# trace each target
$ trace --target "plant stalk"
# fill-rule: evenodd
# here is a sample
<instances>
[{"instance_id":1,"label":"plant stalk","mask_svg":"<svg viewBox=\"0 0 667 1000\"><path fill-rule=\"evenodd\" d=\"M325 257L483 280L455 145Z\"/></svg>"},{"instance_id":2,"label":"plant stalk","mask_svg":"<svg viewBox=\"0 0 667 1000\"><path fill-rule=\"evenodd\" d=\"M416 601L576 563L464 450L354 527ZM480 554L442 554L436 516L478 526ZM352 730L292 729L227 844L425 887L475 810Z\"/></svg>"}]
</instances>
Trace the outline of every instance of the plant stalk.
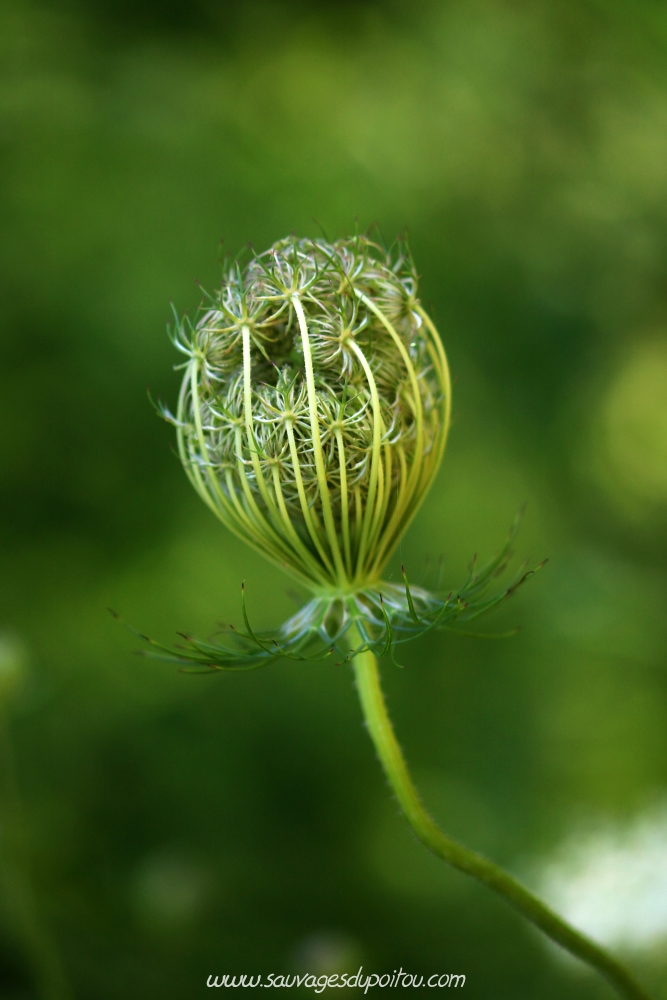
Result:
<instances>
[{"instance_id":1,"label":"plant stalk","mask_svg":"<svg viewBox=\"0 0 667 1000\"><path fill-rule=\"evenodd\" d=\"M35 977L37 990L41 1000L71 1000L72 994L55 943L42 919L30 876L21 805L16 782L9 720L6 706L0 703L0 812L2 816L2 851L0 855L0 886L3 890L27 959L30 963Z\"/></svg>"},{"instance_id":2,"label":"plant stalk","mask_svg":"<svg viewBox=\"0 0 667 1000\"><path fill-rule=\"evenodd\" d=\"M628 969L600 946L565 921L515 879L498 866L447 837L438 827L426 811L411 778L404 758L395 736L381 689L377 659L370 649L354 655L354 650L364 645L358 631L354 625L348 634L356 683L365 721L386 776L408 822L420 840L430 851L456 869L474 877L497 893L552 940L569 952L598 971L620 995L631 1000L650 1000L649 995L636 981Z\"/></svg>"}]
</instances>

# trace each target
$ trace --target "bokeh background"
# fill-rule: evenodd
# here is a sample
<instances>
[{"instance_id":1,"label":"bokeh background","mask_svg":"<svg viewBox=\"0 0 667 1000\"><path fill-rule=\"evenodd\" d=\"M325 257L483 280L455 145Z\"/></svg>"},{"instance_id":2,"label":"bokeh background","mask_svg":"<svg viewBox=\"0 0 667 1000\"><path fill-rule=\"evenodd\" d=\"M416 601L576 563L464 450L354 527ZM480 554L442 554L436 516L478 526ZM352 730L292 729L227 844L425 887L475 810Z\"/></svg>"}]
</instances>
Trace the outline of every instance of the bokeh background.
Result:
<instances>
[{"instance_id":1,"label":"bokeh background","mask_svg":"<svg viewBox=\"0 0 667 1000\"><path fill-rule=\"evenodd\" d=\"M287 580L224 531L190 489L173 451L172 429L158 419L145 390L173 405L179 378L166 330L171 307L194 314L203 287L216 288L221 253L264 247L286 234L337 236L376 223L387 241L406 226L421 278L421 295L438 322L455 377L454 421L444 468L399 553L414 580L441 553L447 588L464 579L471 555L492 556L522 502L528 501L517 553L551 562L486 627L522 626L518 636L505 642L430 636L404 651L404 671L385 663L384 682L397 730L425 799L447 830L514 870L594 934L620 951L659 998L667 996L667 20L664 7L647 0L449 0L226 3L221 0L0 0L0 537L0 698L5 713L1 802L0 993L11 1000L206 997L208 974L347 970L465 973L470 998L610 998L607 987L556 953L500 901L428 856L397 814L362 726L348 666L284 664L251 675L193 678L132 654L139 644L104 610L109 604L139 629L168 642L177 628L208 634L219 620L239 622L241 579L256 626L274 626L295 609Z\"/></svg>"}]
</instances>

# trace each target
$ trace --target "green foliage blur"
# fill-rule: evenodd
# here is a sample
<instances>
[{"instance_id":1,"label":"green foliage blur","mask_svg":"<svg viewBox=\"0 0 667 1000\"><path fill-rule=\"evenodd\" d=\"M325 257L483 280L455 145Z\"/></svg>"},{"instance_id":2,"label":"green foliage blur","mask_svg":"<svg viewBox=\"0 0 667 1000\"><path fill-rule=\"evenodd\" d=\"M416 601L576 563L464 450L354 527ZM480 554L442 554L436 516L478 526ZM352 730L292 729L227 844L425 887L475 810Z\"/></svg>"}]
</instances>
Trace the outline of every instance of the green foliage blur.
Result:
<instances>
[{"instance_id":1,"label":"green foliage blur","mask_svg":"<svg viewBox=\"0 0 667 1000\"><path fill-rule=\"evenodd\" d=\"M516 550L550 566L480 628L522 627L519 636L503 641L431 636L403 651L404 670L383 664L384 685L397 731L424 798L445 829L537 885L535 872L580 823L627 823L667 792L667 13L650 0L492 0L226 3L222 0L0 0L0 535L1 539L0 698L5 716L1 804L0 996L13 1000L207 997L208 974L356 970L466 973L469 998L611 998L608 987L561 960L507 906L426 854L397 814L362 726L348 665L284 663L250 675L185 677L168 665L132 655L140 645L104 609L110 605L135 627L167 642L178 629L209 635L221 620L239 623L242 579L253 625L276 626L296 608L288 580L224 531L191 490L173 451L173 429L158 419L145 391L174 405L179 361L165 333L171 306L191 314L220 277L220 254L265 247L286 234L336 236L376 223L387 242L406 227L421 277L421 298L436 318L454 375L454 421L443 470L392 565L418 582L442 555L446 588L462 583L472 556L491 557L524 500L528 505ZM665 948L653 947L627 956L644 981L667 996Z\"/></svg>"}]
</instances>

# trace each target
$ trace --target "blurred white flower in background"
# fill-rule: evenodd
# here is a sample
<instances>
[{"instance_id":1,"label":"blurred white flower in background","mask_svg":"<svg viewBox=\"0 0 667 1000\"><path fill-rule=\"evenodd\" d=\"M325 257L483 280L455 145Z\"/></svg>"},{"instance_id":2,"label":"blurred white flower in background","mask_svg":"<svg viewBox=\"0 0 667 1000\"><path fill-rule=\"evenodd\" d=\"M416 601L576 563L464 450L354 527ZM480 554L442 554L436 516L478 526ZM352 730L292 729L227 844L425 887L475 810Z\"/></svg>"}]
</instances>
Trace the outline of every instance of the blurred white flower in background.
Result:
<instances>
[{"instance_id":1,"label":"blurred white flower in background","mask_svg":"<svg viewBox=\"0 0 667 1000\"><path fill-rule=\"evenodd\" d=\"M572 836L561 847L554 858L542 868L540 890L549 903L569 921L601 943L624 950L647 951L667 941L667 802L661 806L641 815L627 825L609 825Z\"/></svg>"}]
</instances>

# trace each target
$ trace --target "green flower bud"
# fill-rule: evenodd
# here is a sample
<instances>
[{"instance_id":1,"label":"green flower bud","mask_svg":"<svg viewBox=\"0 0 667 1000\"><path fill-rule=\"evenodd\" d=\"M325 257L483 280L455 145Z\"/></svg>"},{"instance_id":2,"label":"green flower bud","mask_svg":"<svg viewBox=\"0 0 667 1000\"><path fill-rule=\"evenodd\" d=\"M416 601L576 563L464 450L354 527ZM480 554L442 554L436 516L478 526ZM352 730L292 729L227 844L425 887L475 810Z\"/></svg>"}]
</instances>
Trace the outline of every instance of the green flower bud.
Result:
<instances>
[{"instance_id":1,"label":"green flower bud","mask_svg":"<svg viewBox=\"0 0 667 1000\"><path fill-rule=\"evenodd\" d=\"M333 242L286 239L252 259L244 271L236 264L226 270L222 287L194 325L179 323L176 343L187 356L176 418L180 455L191 482L225 525L315 591L310 600L275 632L255 632L250 624L242 585L243 630L229 628L226 641L188 637L174 649L148 638L151 656L173 662L190 673L254 669L281 659L315 662L336 653L352 661L365 720L387 778L406 817L419 839L439 858L491 887L554 941L605 975L624 997L649 1000L624 966L563 920L502 869L447 837L424 809L394 735L381 690L377 658L395 654L396 647L431 631L459 631L501 603L538 570L521 568L504 590L488 595L493 583L508 565L516 522L500 554L478 570L475 558L464 586L446 596L411 586L402 566L403 587L379 579L383 567L427 492L441 461L449 423L450 385L446 358L434 325L418 301L416 272L404 245L393 256L363 236Z\"/></svg>"},{"instance_id":2,"label":"green flower bud","mask_svg":"<svg viewBox=\"0 0 667 1000\"><path fill-rule=\"evenodd\" d=\"M194 487L226 526L315 591L351 591L373 584L430 486L441 461L449 423L450 385L446 358L437 331L417 299L417 276L406 248L401 243L393 255L362 235L333 242L287 238L253 259L243 271L237 263L226 269L221 290L209 301L195 324L180 323L176 343L188 356L176 419L180 456Z\"/></svg>"}]
</instances>

